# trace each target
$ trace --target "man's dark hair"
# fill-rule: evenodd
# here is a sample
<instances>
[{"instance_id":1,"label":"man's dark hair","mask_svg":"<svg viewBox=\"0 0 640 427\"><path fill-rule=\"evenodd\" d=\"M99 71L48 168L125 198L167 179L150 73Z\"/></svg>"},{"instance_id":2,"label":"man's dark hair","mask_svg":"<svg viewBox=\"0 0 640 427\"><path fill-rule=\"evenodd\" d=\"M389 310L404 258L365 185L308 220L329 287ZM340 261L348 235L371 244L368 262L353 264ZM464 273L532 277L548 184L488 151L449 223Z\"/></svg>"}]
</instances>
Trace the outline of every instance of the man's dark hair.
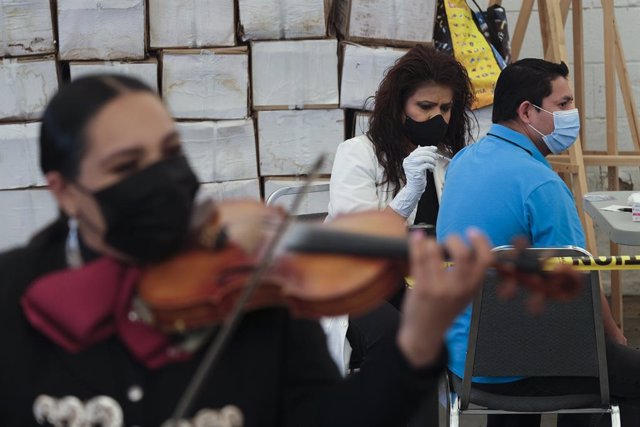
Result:
<instances>
[{"instance_id":1,"label":"man's dark hair","mask_svg":"<svg viewBox=\"0 0 640 427\"><path fill-rule=\"evenodd\" d=\"M541 107L542 100L552 93L552 81L559 77L568 77L569 69L563 61L559 64L535 58L528 58L520 60L509 65L502 71L497 81L494 93L494 101L492 117L493 123L499 123L516 118L519 105L526 100Z\"/></svg>"}]
</instances>

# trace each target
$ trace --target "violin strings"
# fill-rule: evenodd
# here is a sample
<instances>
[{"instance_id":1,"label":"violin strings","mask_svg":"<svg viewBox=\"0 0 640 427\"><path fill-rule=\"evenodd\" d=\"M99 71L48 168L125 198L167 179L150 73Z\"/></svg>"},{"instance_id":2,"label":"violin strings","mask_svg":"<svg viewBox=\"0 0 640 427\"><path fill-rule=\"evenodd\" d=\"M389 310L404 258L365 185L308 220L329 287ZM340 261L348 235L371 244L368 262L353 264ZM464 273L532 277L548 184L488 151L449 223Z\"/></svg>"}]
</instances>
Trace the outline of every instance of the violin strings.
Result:
<instances>
[{"instance_id":1,"label":"violin strings","mask_svg":"<svg viewBox=\"0 0 640 427\"><path fill-rule=\"evenodd\" d=\"M316 179L319 174L320 169L325 159L325 155L323 154L317 158L304 181L301 192L294 197L290 211L279 225L260 262L254 271L231 313L223 323L219 332L208 348L201 362L188 385L175 410L170 423L173 427L177 427L180 421L189 411L205 380L211 373L222 353L229 339L234 332L241 319L248 301L272 263L279 242L292 221L293 215L298 209L312 181Z\"/></svg>"}]
</instances>

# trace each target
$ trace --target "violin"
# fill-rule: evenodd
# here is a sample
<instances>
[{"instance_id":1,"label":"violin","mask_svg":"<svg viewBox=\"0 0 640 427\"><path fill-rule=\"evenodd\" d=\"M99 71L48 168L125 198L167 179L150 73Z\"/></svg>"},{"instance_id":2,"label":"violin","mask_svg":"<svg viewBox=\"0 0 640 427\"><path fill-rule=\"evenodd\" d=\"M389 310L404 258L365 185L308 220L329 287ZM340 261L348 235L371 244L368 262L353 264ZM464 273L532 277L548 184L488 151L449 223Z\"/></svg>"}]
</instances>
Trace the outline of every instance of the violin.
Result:
<instances>
[{"instance_id":1,"label":"violin","mask_svg":"<svg viewBox=\"0 0 640 427\"><path fill-rule=\"evenodd\" d=\"M314 319L343 314L357 315L372 309L400 287L408 273L407 224L396 215L381 210L342 215L329 223L308 225L300 224L288 233L278 250L278 254L247 303L246 310L275 306L287 306L294 317ZM232 310L249 277L256 269L266 246L272 237L271 230L285 217L282 211L250 199L217 203L198 233L193 247L166 261L143 268L137 294L150 313L156 327L169 333L190 331L223 322ZM551 298L567 299L576 295L582 287L580 274L567 265L559 265L552 271L545 271L537 257L523 251L523 244L517 244L515 250L497 255L493 266L501 277L516 281L528 289Z\"/></svg>"}]
</instances>

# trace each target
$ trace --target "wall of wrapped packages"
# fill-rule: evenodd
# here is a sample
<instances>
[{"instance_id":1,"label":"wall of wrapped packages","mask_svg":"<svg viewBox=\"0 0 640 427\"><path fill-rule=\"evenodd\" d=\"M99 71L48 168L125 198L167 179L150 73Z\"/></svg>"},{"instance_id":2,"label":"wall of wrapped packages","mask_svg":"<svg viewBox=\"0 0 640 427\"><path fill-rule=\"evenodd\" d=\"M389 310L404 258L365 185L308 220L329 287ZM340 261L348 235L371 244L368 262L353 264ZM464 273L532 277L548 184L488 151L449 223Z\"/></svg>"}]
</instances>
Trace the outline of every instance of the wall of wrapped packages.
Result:
<instances>
[{"instance_id":1,"label":"wall of wrapped packages","mask_svg":"<svg viewBox=\"0 0 640 427\"><path fill-rule=\"evenodd\" d=\"M78 77L99 73L119 73L139 78L158 92L175 120L188 158L202 184L202 194L219 199L242 197L265 199L279 188L298 185L320 153L327 156L317 183L327 183L337 145L353 134L356 111L371 109L370 101L386 69L413 44L431 42L436 0L65 0L0 0L0 232L0 250L24 243L34 231L59 215L38 165L39 120L49 99L63 84ZM311 214L326 211L328 193L310 193L302 203L300 214ZM286 196L279 202L289 206L293 197ZM366 111L357 113L360 118L366 117Z\"/></svg>"}]
</instances>

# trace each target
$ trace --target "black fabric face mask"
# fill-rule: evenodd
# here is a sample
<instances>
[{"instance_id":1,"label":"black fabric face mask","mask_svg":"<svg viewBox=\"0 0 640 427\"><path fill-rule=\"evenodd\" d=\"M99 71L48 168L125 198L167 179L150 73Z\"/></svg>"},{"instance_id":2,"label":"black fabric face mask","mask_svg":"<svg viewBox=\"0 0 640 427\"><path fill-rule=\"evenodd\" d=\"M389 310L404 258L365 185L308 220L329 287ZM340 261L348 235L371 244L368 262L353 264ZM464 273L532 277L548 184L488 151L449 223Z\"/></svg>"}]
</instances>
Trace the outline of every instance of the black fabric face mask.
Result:
<instances>
[{"instance_id":1,"label":"black fabric face mask","mask_svg":"<svg viewBox=\"0 0 640 427\"><path fill-rule=\"evenodd\" d=\"M416 122L407 116L404 125L406 134L412 143L417 146L436 146L442 141L446 134L448 127L448 125L441 114L423 122Z\"/></svg>"},{"instance_id":2,"label":"black fabric face mask","mask_svg":"<svg viewBox=\"0 0 640 427\"><path fill-rule=\"evenodd\" d=\"M199 182L183 155L158 162L105 189L93 193L106 222L105 241L111 247L129 256L138 263L143 264L161 260L177 252L187 239L194 198L199 186Z\"/></svg>"}]
</instances>

